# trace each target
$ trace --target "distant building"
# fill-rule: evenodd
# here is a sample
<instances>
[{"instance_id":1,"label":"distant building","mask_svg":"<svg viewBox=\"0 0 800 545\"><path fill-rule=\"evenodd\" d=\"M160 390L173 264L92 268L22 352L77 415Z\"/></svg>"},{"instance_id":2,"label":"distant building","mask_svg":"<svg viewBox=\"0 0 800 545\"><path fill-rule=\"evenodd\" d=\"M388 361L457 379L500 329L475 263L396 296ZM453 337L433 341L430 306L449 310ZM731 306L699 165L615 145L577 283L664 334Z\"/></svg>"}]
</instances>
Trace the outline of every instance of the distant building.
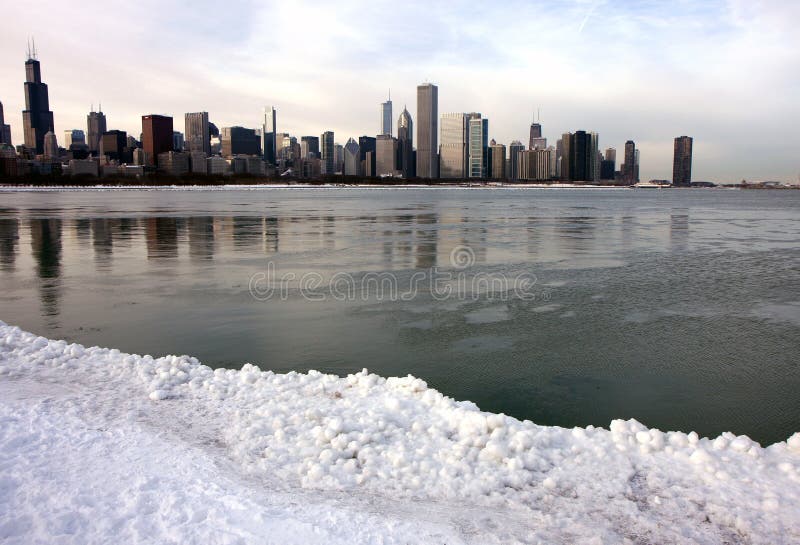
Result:
<instances>
[{"instance_id":1,"label":"distant building","mask_svg":"<svg viewBox=\"0 0 800 545\"><path fill-rule=\"evenodd\" d=\"M302 136L300 144L301 146L301 158L305 159L314 158L312 157L320 158L320 141L319 137L313 136Z\"/></svg>"},{"instance_id":2,"label":"distant building","mask_svg":"<svg viewBox=\"0 0 800 545\"><path fill-rule=\"evenodd\" d=\"M532 181L546 181L552 179L555 153L555 149L551 147L548 149L540 149L524 150L519 153L519 173L520 179Z\"/></svg>"},{"instance_id":3,"label":"distant building","mask_svg":"<svg viewBox=\"0 0 800 545\"><path fill-rule=\"evenodd\" d=\"M493 140L489 147L489 168L488 177L494 179L502 180L506 178L506 147L503 145L498 145Z\"/></svg>"},{"instance_id":4,"label":"distant building","mask_svg":"<svg viewBox=\"0 0 800 545\"><path fill-rule=\"evenodd\" d=\"M580 130L573 133L566 133L562 135L561 142L560 178L565 181L573 182L578 181L596 181L595 175L599 176L599 152L597 148L599 139L596 133L588 133Z\"/></svg>"},{"instance_id":5,"label":"distant building","mask_svg":"<svg viewBox=\"0 0 800 545\"><path fill-rule=\"evenodd\" d=\"M358 143L353 138L349 138L344 147L344 174L348 176L358 176L360 173L360 164L361 162Z\"/></svg>"},{"instance_id":6,"label":"distant building","mask_svg":"<svg viewBox=\"0 0 800 545\"><path fill-rule=\"evenodd\" d=\"M381 126L380 135L393 135L392 126L392 102L389 94L389 99L385 102L381 103L380 111L381 115Z\"/></svg>"},{"instance_id":7,"label":"distant building","mask_svg":"<svg viewBox=\"0 0 800 545\"><path fill-rule=\"evenodd\" d=\"M194 112L185 114L185 149L191 152L201 152L209 156L211 152L210 139L210 129L208 112Z\"/></svg>"},{"instance_id":8,"label":"distant building","mask_svg":"<svg viewBox=\"0 0 800 545\"><path fill-rule=\"evenodd\" d=\"M609 161L615 164L616 164L616 149L614 148L606 148L605 153L604 160Z\"/></svg>"},{"instance_id":9,"label":"distant building","mask_svg":"<svg viewBox=\"0 0 800 545\"><path fill-rule=\"evenodd\" d=\"M397 151L398 147L396 139L390 135L383 134L376 137L376 176L394 176L398 174L397 169Z\"/></svg>"},{"instance_id":10,"label":"distant building","mask_svg":"<svg viewBox=\"0 0 800 545\"><path fill-rule=\"evenodd\" d=\"M277 165L278 157L278 149L281 145L278 141L278 136L276 130L276 109L273 107L268 107L264 109L264 121L262 127L262 147L264 160L271 165Z\"/></svg>"},{"instance_id":11,"label":"distant building","mask_svg":"<svg viewBox=\"0 0 800 545\"><path fill-rule=\"evenodd\" d=\"M225 175L229 174L229 165L227 161L222 157L218 156L207 157L207 174L212 175Z\"/></svg>"},{"instance_id":12,"label":"distant building","mask_svg":"<svg viewBox=\"0 0 800 545\"><path fill-rule=\"evenodd\" d=\"M625 143L624 162L621 166L621 173L622 181L629 184L637 183L636 170L636 150L635 141L630 140Z\"/></svg>"},{"instance_id":13,"label":"distant building","mask_svg":"<svg viewBox=\"0 0 800 545\"><path fill-rule=\"evenodd\" d=\"M334 143L334 170L336 174L343 174L344 156L344 150L342 145L338 143Z\"/></svg>"},{"instance_id":14,"label":"distant building","mask_svg":"<svg viewBox=\"0 0 800 545\"><path fill-rule=\"evenodd\" d=\"M189 154L180 152L170 151L158 155L157 160L159 169L172 176L182 176L190 172L189 165Z\"/></svg>"},{"instance_id":15,"label":"distant building","mask_svg":"<svg viewBox=\"0 0 800 545\"><path fill-rule=\"evenodd\" d=\"M101 153L110 160L115 160L121 162L130 162L131 158L124 157L124 152L127 147L127 132L118 130L105 131L101 138Z\"/></svg>"},{"instance_id":16,"label":"distant building","mask_svg":"<svg viewBox=\"0 0 800 545\"><path fill-rule=\"evenodd\" d=\"M221 133L222 156L228 158L238 155L261 155L261 139L254 129L235 126L233 127L223 127Z\"/></svg>"},{"instance_id":17,"label":"distant building","mask_svg":"<svg viewBox=\"0 0 800 545\"><path fill-rule=\"evenodd\" d=\"M188 153L189 159L189 169L191 173L200 174L208 174L207 158L206 154L201 151L193 151Z\"/></svg>"},{"instance_id":18,"label":"distant building","mask_svg":"<svg viewBox=\"0 0 800 545\"><path fill-rule=\"evenodd\" d=\"M530 150L539 149L543 149L547 148L547 139L542 136L542 128L541 124L537 122L533 122L530 127L529 145L528 148Z\"/></svg>"},{"instance_id":19,"label":"distant building","mask_svg":"<svg viewBox=\"0 0 800 545\"><path fill-rule=\"evenodd\" d=\"M410 114L405 107L398 120L398 167L402 176L407 179L415 177L415 172L416 164L413 146L413 122Z\"/></svg>"},{"instance_id":20,"label":"distant building","mask_svg":"<svg viewBox=\"0 0 800 545\"><path fill-rule=\"evenodd\" d=\"M12 147L11 129L10 125L5 123L3 107L2 102L0 102L0 144L6 144Z\"/></svg>"},{"instance_id":21,"label":"distant building","mask_svg":"<svg viewBox=\"0 0 800 545\"><path fill-rule=\"evenodd\" d=\"M468 150L467 146L468 138L468 120L465 113L446 113L441 115L441 122L440 126L441 134L439 177L445 179L461 179L467 177Z\"/></svg>"},{"instance_id":22,"label":"distant building","mask_svg":"<svg viewBox=\"0 0 800 545\"><path fill-rule=\"evenodd\" d=\"M171 117L153 114L142 116L142 146L144 150L146 166L157 166L159 155L173 151L173 118Z\"/></svg>"},{"instance_id":23,"label":"distant building","mask_svg":"<svg viewBox=\"0 0 800 545\"><path fill-rule=\"evenodd\" d=\"M54 132L53 112L49 110L48 85L42 82L40 64L37 58L35 48L28 51L28 58L25 64L26 72L26 79L24 86L26 107L23 112L24 144L26 148L34 150L38 154L44 153L44 136L49 132Z\"/></svg>"},{"instance_id":24,"label":"distant building","mask_svg":"<svg viewBox=\"0 0 800 545\"><path fill-rule=\"evenodd\" d=\"M43 144L44 148L43 151L46 158L51 159L58 159L59 155L58 145L57 141L57 137L53 131L48 131L44 136L44 140Z\"/></svg>"},{"instance_id":25,"label":"distant building","mask_svg":"<svg viewBox=\"0 0 800 545\"><path fill-rule=\"evenodd\" d=\"M334 131L325 131L320 137L322 166L323 174L335 174L335 161L334 138Z\"/></svg>"},{"instance_id":26,"label":"distant building","mask_svg":"<svg viewBox=\"0 0 800 545\"><path fill-rule=\"evenodd\" d=\"M509 145L509 152L508 167L506 173L508 178L512 180L520 180L520 175L519 164L520 154L525 148L523 144L520 141L516 140Z\"/></svg>"},{"instance_id":27,"label":"distant building","mask_svg":"<svg viewBox=\"0 0 800 545\"><path fill-rule=\"evenodd\" d=\"M417 86L417 149L416 160L417 164L416 175L422 178L439 178L438 141L438 86L428 83Z\"/></svg>"},{"instance_id":28,"label":"distant building","mask_svg":"<svg viewBox=\"0 0 800 545\"><path fill-rule=\"evenodd\" d=\"M691 186L692 168L693 138L687 136L675 137L674 144L673 175L673 184L676 186Z\"/></svg>"},{"instance_id":29,"label":"distant building","mask_svg":"<svg viewBox=\"0 0 800 545\"><path fill-rule=\"evenodd\" d=\"M468 146L468 177L473 178L486 178L488 167L488 119L482 118L480 113L468 114L468 135L469 139Z\"/></svg>"},{"instance_id":30,"label":"distant building","mask_svg":"<svg viewBox=\"0 0 800 545\"><path fill-rule=\"evenodd\" d=\"M107 129L106 117L102 111L97 112L91 111L87 116L87 143L90 153L97 155L100 153L100 143L102 135Z\"/></svg>"},{"instance_id":31,"label":"distant building","mask_svg":"<svg viewBox=\"0 0 800 545\"><path fill-rule=\"evenodd\" d=\"M367 136L361 136L359 140L360 171L360 175L370 177L375 176L376 166L375 162L376 142L376 138Z\"/></svg>"},{"instance_id":32,"label":"distant building","mask_svg":"<svg viewBox=\"0 0 800 545\"><path fill-rule=\"evenodd\" d=\"M184 147L185 141L183 133L177 131L173 131L173 150L179 152L184 151Z\"/></svg>"},{"instance_id":33,"label":"distant building","mask_svg":"<svg viewBox=\"0 0 800 545\"><path fill-rule=\"evenodd\" d=\"M615 162L604 159L601 161L600 178L602 180L615 180Z\"/></svg>"},{"instance_id":34,"label":"distant building","mask_svg":"<svg viewBox=\"0 0 800 545\"><path fill-rule=\"evenodd\" d=\"M86 144L85 134L83 130L75 129L69 129L64 131L64 146L67 150L74 144Z\"/></svg>"},{"instance_id":35,"label":"distant building","mask_svg":"<svg viewBox=\"0 0 800 545\"><path fill-rule=\"evenodd\" d=\"M97 160L93 159L84 159L82 160L74 159L69 161L69 171L72 176L77 176L81 175L98 177L99 173L99 165Z\"/></svg>"}]
</instances>

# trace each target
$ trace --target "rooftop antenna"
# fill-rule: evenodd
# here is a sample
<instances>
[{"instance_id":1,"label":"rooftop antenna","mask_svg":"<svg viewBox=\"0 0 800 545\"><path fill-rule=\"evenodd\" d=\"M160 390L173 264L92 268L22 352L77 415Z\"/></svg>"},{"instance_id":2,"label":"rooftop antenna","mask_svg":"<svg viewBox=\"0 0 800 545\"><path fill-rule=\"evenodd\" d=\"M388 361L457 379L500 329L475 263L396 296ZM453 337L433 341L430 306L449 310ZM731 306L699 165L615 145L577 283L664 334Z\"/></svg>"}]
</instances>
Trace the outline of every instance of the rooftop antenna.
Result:
<instances>
[{"instance_id":1,"label":"rooftop antenna","mask_svg":"<svg viewBox=\"0 0 800 545\"><path fill-rule=\"evenodd\" d=\"M35 43L35 38L32 38L33 56L31 57L35 60L37 59L37 55Z\"/></svg>"},{"instance_id":2,"label":"rooftop antenna","mask_svg":"<svg viewBox=\"0 0 800 545\"><path fill-rule=\"evenodd\" d=\"M541 123L540 122L540 108L537 108L537 122Z\"/></svg>"}]
</instances>

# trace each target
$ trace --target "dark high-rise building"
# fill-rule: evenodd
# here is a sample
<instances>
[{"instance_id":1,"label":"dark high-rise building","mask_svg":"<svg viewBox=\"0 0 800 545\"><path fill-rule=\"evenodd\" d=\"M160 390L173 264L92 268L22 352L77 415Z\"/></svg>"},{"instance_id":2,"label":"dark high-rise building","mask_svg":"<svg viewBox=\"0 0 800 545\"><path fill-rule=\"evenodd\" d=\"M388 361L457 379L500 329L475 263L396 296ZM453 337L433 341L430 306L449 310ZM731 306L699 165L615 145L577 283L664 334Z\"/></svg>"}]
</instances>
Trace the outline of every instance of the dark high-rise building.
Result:
<instances>
[{"instance_id":1,"label":"dark high-rise building","mask_svg":"<svg viewBox=\"0 0 800 545\"><path fill-rule=\"evenodd\" d=\"M325 131L320 137L322 163L324 170L324 174L335 174L335 160L334 137L334 131Z\"/></svg>"},{"instance_id":2,"label":"dark high-rise building","mask_svg":"<svg viewBox=\"0 0 800 545\"><path fill-rule=\"evenodd\" d=\"M375 176L376 168L375 160L376 154L376 137L363 136L359 138L359 152L360 160L364 166L361 170L361 174L365 176ZM371 152L371 156L366 155Z\"/></svg>"},{"instance_id":3,"label":"dark high-rise building","mask_svg":"<svg viewBox=\"0 0 800 545\"><path fill-rule=\"evenodd\" d=\"M154 114L142 116L142 145L145 155L146 166L157 166L158 156L162 153L173 151L173 117L157 115Z\"/></svg>"},{"instance_id":4,"label":"dark high-rise building","mask_svg":"<svg viewBox=\"0 0 800 545\"><path fill-rule=\"evenodd\" d=\"M687 136L675 137L674 144L673 177L673 185L678 186L691 186L692 156L693 138Z\"/></svg>"},{"instance_id":5,"label":"dark high-rise building","mask_svg":"<svg viewBox=\"0 0 800 545\"><path fill-rule=\"evenodd\" d=\"M561 158L561 179L565 181L594 181L598 154L596 145L597 137L595 133L588 133L581 130L574 133L563 133L561 140L562 151Z\"/></svg>"},{"instance_id":6,"label":"dark high-rise building","mask_svg":"<svg viewBox=\"0 0 800 545\"><path fill-rule=\"evenodd\" d=\"M237 126L232 127L223 127L221 133L222 155L225 157L231 157L237 155L261 155L261 139L254 129L250 129Z\"/></svg>"},{"instance_id":7,"label":"dark high-rise building","mask_svg":"<svg viewBox=\"0 0 800 545\"><path fill-rule=\"evenodd\" d=\"M614 180L615 176L615 162L604 159L601 161L600 180Z\"/></svg>"},{"instance_id":8,"label":"dark high-rise building","mask_svg":"<svg viewBox=\"0 0 800 545\"><path fill-rule=\"evenodd\" d=\"M276 129L276 110L273 106L264 109L264 121L262 127L262 147L264 160L273 165L277 165L279 144Z\"/></svg>"},{"instance_id":9,"label":"dark high-rise building","mask_svg":"<svg viewBox=\"0 0 800 545\"><path fill-rule=\"evenodd\" d=\"M185 113L185 146L189 152L202 152L209 156L211 152L210 143L210 132L208 112Z\"/></svg>"},{"instance_id":10,"label":"dark high-rise building","mask_svg":"<svg viewBox=\"0 0 800 545\"><path fill-rule=\"evenodd\" d=\"M540 149L545 149L547 146L547 139L542 137L542 128L541 124L537 122L533 122L530 127L529 147L528 148L529 150Z\"/></svg>"},{"instance_id":11,"label":"dark high-rise building","mask_svg":"<svg viewBox=\"0 0 800 545\"><path fill-rule=\"evenodd\" d=\"M23 112L24 144L26 148L34 149L38 155L44 153L44 137L47 132L54 132L53 112L49 110L49 98L47 84L42 82L40 64L36 57L35 44L33 50L29 48L28 59L25 64L26 70L26 80L24 84L26 108Z\"/></svg>"},{"instance_id":12,"label":"dark high-rise building","mask_svg":"<svg viewBox=\"0 0 800 545\"><path fill-rule=\"evenodd\" d=\"M9 124L5 124L3 108L2 102L0 102L0 144L7 144L10 146L12 145L11 136L11 129Z\"/></svg>"},{"instance_id":13,"label":"dark high-rise building","mask_svg":"<svg viewBox=\"0 0 800 545\"><path fill-rule=\"evenodd\" d=\"M406 179L414 177L416 164L414 159L413 140L413 122L410 114L405 107L398 120L398 150L399 158L398 162L401 175Z\"/></svg>"},{"instance_id":14,"label":"dark high-rise building","mask_svg":"<svg viewBox=\"0 0 800 545\"><path fill-rule=\"evenodd\" d=\"M311 136L301 136L301 156L303 159L316 158L320 158L320 141L319 137Z\"/></svg>"},{"instance_id":15,"label":"dark high-rise building","mask_svg":"<svg viewBox=\"0 0 800 545\"><path fill-rule=\"evenodd\" d=\"M525 149L523 144L517 140L514 140L509 146L509 151L508 166L506 170L507 177L512 180L516 180L520 179L520 172L519 165L520 153Z\"/></svg>"},{"instance_id":16,"label":"dark high-rise building","mask_svg":"<svg viewBox=\"0 0 800 545\"><path fill-rule=\"evenodd\" d=\"M107 130L106 118L102 111L96 112L92 110L87 117L87 139L86 143L89 149L90 153L96 154L100 154L100 144L102 136Z\"/></svg>"},{"instance_id":17,"label":"dark high-rise building","mask_svg":"<svg viewBox=\"0 0 800 545\"><path fill-rule=\"evenodd\" d=\"M417 86L417 166L416 170L417 176L424 178L438 178L439 174L438 145L438 86L429 83Z\"/></svg>"},{"instance_id":18,"label":"dark high-rise building","mask_svg":"<svg viewBox=\"0 0 800 545\"><path fill-rule=\"evenodd\" d=\"M624 162L621 166L621 176L623 182L632 184L637 182L636 169L636 149L635 144L631 139L625 143Z\"/></svg>"},{"instance_id":19,"label":"dark high-rise building","mask_svg":"<svg viewBox=\"0 0 800 545\"><path fill-rule=\"evenodd\" d=\"M109 160L116 160L125 163L123 154L127 146L127 134L125 131L115 130L103 132L101 140L101 146L102 154L106 156Z\"/></svg>"}]
</instances>

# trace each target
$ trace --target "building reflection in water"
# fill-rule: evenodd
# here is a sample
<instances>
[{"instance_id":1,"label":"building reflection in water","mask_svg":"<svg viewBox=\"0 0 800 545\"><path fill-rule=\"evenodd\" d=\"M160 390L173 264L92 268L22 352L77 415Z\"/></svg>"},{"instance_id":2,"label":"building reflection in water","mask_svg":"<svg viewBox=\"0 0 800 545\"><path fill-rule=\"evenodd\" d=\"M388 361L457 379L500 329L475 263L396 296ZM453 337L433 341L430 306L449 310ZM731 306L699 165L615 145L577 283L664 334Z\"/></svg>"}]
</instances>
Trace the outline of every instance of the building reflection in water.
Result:
<instances>
[{"instance_id":1,"label":"building reflection in water","mask_svg":"<svg viewBox=\"0 0 800 545\"><path fill-rule=\"evenodd\" d=\"M596 224L598 218L587 216L569 216L558 218L555 223L555 230L557 239L562 249L577 253L582 253L588 251L592 246L594 241Z\"/></svg>"},{"instance_id":2,"label":"building reflection in water","mask_svg":"<svg viewBox=\"0 0 800 545\"><path fill-rule=\"evenodd\" d=\"M95 259L95 262L99 269L105 269L111 265L113 251L112 220L107 218L95 218L90 221Z\"/></svg>"},{"instance_id":3,"label":"building reflection in water","mask_svg":"<svg viewBox=\"0 0 800 545\"><path fill-rule=\"evenodd\" d=\"M59 315L59 308L61 284L60 278L61 272L62 244L62 223L60 219L30 219L31 245L32 253L37 265L37 274L39 282L40 297L44 316L52 317Z\"/></svg>"},{"instance_id":4,"label":"building reflection in water","mask_svg":"<svg viewBox=\"0 0 800 545\"><path fill-rule=\"evenodd\" d=\"M155 218L147 218L145 232L148 259L161 259L168 258L170 259L178 257L178 223L176 218L170 217L159 217Z\"/></svg>"},{"instance_id":5,"label":"building reflection in water","mask_svg":"<svg viewBox=\"0 0 800 545\"><path fill-rule=\"evenodd\" d=\"M263 220L261 217L246 216L237 216L232 218L233 235L234 248L241 250L254 246L260 242L262 238Z\"/></svg>"},{"instance_id":6,"label":"building reflection in water","mask_svg":"<svg viewBox=\"0 0 800 545\"><path fill-rule=\"evenodd\" d=\"M671 214L670 219L670 243L673 250L683 250L688 246L689 232L689 218L688 209L680 209L673 212L679 212Z\"/></svg>"},{"instance_id":7,"label":"building reflection in water","mask_svg":"<svg viewBox=\"0 0 800 545\"><path fill-rule=\"evenodd\" d=\"M428 269L437 266L438 240L438 215L435 213L425 213L416 216L416 269Z\"/></svg>"},{"instance_id":8,"label":"building reflection in water","mask_svg":"<svg viewBox=\"0 0 800 545\"><path fill-rule=\"evenodd\" d=\"M214 218L210 216L192 217L188 218L188 233L189 251L190 259L200 261L213 259L215 249L214 230Z\"/></svg>"},{"instance_id":9,"label":"building reflection in water","mask_svg":"<svg viewBox=\"0 0 800 545\"><path fill-rule=\"evenodd\" d=\"M266 254L278 253L279 248L279 220L275 217L265 217L263 220L263 249Z\"/></svg>"},{"instance_id":10,"label":"building reflection in water","mask_svg":"<svg viewBox=\"0 0 800 545\"><path fill-rule=\"evenodd\" d=\"M19 237L19 222L17 218L0 218L0 270L9 272L13 272L15 268L16 255Z\"/></svg>"}]
</instances>

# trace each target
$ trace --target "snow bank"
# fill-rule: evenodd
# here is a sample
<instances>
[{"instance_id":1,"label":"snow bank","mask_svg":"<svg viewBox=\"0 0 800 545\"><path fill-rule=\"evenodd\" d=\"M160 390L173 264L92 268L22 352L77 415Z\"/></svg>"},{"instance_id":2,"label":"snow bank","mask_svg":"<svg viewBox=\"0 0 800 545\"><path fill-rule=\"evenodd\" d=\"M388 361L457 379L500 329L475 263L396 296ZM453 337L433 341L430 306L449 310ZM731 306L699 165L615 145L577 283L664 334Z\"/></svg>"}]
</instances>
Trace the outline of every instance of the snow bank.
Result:
<instances>
[{"instance_id":1,"label":"snow bank","mask_svg":"<svg viewBox=\"0 0 800 545\"><path fill-rule=\"evenodd\" d=\"M570 429L540 426L499 414L481 412L474 404L450 399L413 377L385 379L365 371L343 378L315 372L276 374L245 364L241 370L212 369L187 356L154 358L48 340L0 323L0 384L67 385L75 415L118 427L144 419L177 447L188 444L210 459L227 462L244 481L287 494L302 494L310 503L334 494L336 508L358 512L361 497L388 519L419 518L417 526L400 542L549 543L800 543L800 433L765 449L745 436L726 433L714 439L699 438L696 433L654 431L633 420L612 422L609 430L591 427ZM0 454L9 461L20 457L15 432L3 432ZM8 490L7 481L16 479L14 464L0 464L0 495ZM338 519L335 526L367 527L375 521ZM227 494L245 494L250 485L228 483ZM12 514L0 508L0 538ZM375 532L351 537L353 542L375 542ZM170 466L162 473L180 487L181 478ZM399 526L384 534L383 543L403 535ZM201 492L186 495L180 502L203 501ZM443 514L429 515L436 505L448 506ZM451 538L442 537L440 523L451 530ZM137 463L135 456L122 459L123 466ZM406 505L426 506L409 514ZM197 533L197 542L206 540L206 534Z\"/></svg>"}]
</instances>

